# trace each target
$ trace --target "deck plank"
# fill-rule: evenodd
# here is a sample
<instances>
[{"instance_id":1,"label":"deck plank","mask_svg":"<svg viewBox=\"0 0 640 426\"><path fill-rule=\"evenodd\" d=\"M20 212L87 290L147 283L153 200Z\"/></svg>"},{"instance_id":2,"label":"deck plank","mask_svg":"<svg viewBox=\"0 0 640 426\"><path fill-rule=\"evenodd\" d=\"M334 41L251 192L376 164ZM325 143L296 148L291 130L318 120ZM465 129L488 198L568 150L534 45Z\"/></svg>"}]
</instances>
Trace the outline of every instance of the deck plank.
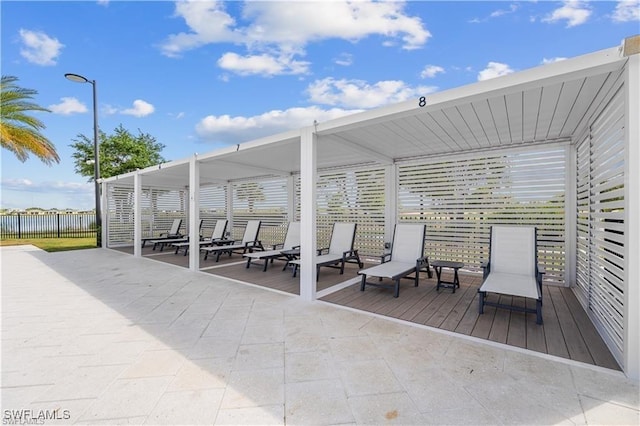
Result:
<instances>
[{"instance_id":1,"label":"deck plank","mask_svg":"<svg viewBox=\"0 0 640 426\"><path fill-rule=\"evenodd\" d=\"M618 364L613 356L600 337L595 327L570 288L561 288L560 293L562 294L566 304L570 309L582 336L586 342L589 342L588 349L594 360L595 364L609 368L618 368Z\"/></svg>"},{"instance_id":2,"label":"deck plank","mask_svg":"<svg viewBox=\"0 0 640 426\"><path fill-rule=\"evenodd\" d=\"M566 343L570 358L579 361L590 364L594 364L593 358L589 352L588 348L580 334L580 331L565 301L563 296L558 287L549 287L549 292L553 301L560 326Z\"/></svg>"}]
</instances>

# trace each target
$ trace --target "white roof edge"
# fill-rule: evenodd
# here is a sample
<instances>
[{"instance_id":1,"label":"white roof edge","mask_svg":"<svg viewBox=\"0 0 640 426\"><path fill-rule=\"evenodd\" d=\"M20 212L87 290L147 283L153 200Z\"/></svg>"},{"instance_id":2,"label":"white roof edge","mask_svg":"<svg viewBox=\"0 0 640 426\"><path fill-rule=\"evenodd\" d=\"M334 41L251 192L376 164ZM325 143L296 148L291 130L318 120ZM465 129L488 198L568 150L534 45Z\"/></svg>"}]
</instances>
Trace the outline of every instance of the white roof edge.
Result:
<instances>
[{"instance_id":1,"label":"white roof edge","mask_svg":"<svg viewBox=\"0 0 640 426\"><path fill-rule=\"evenodd\" d=\"M199 161L218 158L230 155L247 149L251 149L280 142L285 142L292 139L299 138L301 134L300 128L284 132L249 141L225 147L203 155L198 157Z\"/></svg>"},{"instance_id":2,"label":"white roof edge","mask_svg":"<svg viewBox=\"0 0 640 426\"><path fill-rule=\"evenodd\" d=\"M383 121L405 115L409 116L435 108L439 109L448 103L453 103L464 99L469 100L475 97L486 97L489 93L517 87L521 89L527 85L536 86L540 81L556 78L560 81L571 74L575 74L574 78L610 71L620 67L627 59L621 56L621 45L560 61L531 68L488 80L481 81L435 93L425 95L426 103L423 108L419 104L419 98L338 118L317 124L317 134L328 134L353 128L360 127L373 120Z\"/></svg>"},{"instance_id":3,"label":"white roof edge","mask_svg":"<svg viewBox=\"0 0 640 426\"><path fill-rule=\"evenodd\" d=\"M128 178L132 178L136 173L145 174L163 169L170 168L186 164L188 164L190 159L186 157L186 159L175 160L164 163L162 163L134 171L107 178L100 179L100 181L106 183Z\"/></svg>"}]
</instances>

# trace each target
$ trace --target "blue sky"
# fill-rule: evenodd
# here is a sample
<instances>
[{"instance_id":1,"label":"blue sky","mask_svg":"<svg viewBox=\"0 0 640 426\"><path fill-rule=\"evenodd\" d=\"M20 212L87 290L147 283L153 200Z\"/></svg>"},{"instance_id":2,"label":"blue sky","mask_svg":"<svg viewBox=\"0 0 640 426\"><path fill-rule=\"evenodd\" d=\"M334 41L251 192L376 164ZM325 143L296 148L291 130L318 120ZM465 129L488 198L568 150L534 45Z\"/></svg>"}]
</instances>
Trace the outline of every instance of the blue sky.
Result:
<instances>
[{"instance_id":1,"label":"blue sky","mask_svg":"<svg viewBox=\"0 0 640 426\"><path fill-rule=\"evenodd\" d=\"M97 81L99 128L110 135L119 124L134 133L149 133L166 146L162 154L170 161L313 123L455 87L618 45L623 38L640 33L640 0L591 2L583 1L492 2L476 1L349 2L345 1L304 2L296 1L221 2L119 1L1 1L1 74L17 76L22 87L39 91L34 101L53 112L37 114L46 126L43 134L54 143L62 161L49 167L32 157L23 164L2 148L2 187L0 204L4 208L31 207L92 209L93 186L74 172L70 145L79 133L92 137L92 85L66 81L64 73L76 73Z\"/></svg>"}]
</instances>

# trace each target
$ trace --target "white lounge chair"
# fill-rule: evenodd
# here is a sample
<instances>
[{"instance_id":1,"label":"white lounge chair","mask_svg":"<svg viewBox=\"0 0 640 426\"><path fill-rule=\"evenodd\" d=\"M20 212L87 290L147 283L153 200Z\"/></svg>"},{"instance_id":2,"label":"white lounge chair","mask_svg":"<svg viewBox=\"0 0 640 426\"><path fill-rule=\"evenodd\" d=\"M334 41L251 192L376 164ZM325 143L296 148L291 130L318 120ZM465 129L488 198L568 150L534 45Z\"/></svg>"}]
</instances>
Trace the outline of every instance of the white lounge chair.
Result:
<instances>
[{"instance_id":1,"label":"white lounge chair","mask_svg":"<svg viewBox=\"0 0 640 426\"><path fill-rule=\"evenodd\" d=\"M246 225L242 241L238 243L234 241L230 241L230 244L224 245L219 245L203 247L200 250L205 252L204 260L207 260L209 253L216 254L216 262L218 262L221 254L226 253L230 256L235 252L239 251L243 254L255 250L264 250L262 243L258 240L258 236L261 224L261 220L249 220Z\"/></svg>"},{"instance_id":2,"label":"white lounge chair","mask_svg":"<svg viewBox=\"0 0 640 426\"><path fill-rule=\"evenodd\" d=\"M163 238L168 239L181 237L183 235L179 231L182 224L182 219L174 219L171 227L168 231L161 233L157 236L153 237L142 237L142 247L145 247L146 242L149 241L158 240Z\"/></svg>"},{"instance_id":3,"label":"white lounge chair","mask_svg":"<svg viewBox=\"0 0 640 426\"><path fill-rule=\"evenodd\" d=\"M400 285L400 280L411 274L415 274L414 281L415 286L419 286L419 272L426 269L430 279L431 273L429 266L428 258L424 255L424 246L426 227L424 224L418 224L403 223L395 225L394 235L390 253L383 255L381 260L381 264L359 271L362 276L360 291L364 291L366 285L394 289L394 298L399 297ZM395 283L389 284L381 282L383 278L391 279ZM367 281L367 277L377 277L380 281Z\"/></svg>"},{"instance_id":4,"label":"white lounge chair","mask_svg":"<svg viewBox=\"0 0 640 426\"><path fill-rule=\"evenodd\" d=\"M159 245L160 251L164 251L163 250L165 246L170 245L174 243L185 242L189 241L188 235L179 235L173 238L168 238L153 240L149 241L154 244L153 245L154 252ZM203 220L200 219L198 229L200 233L201 227L202 229Z\"/></svg>"},{"instance_id":5,"label":"white lounge chair","mask_svg":"<svg viewBox=\"0 0 640 426\"><path fill-rule=\"evenodd\" d=\"M478 291L479 295L479 313L483 314L485 305L531 313L536 313L536 324L542 324L542 275L546 272L537 262L537 231L536 227L514 226L492 226L491 231L489 257L489 261L482 265L484 272L483 276L484 280ZM487 301L487 293L494 293L501 295L513 296L534 299L536 304L536 309Z\"/></svg>"},{"instance_id":6,"label":"white lounge chair","mask_svg":"<svg viewBox=\"0 0 640 426\"><path fill-rule=\"evenodd\" d=\"M356 234L357 224L353 223L334 223L330 244L328 248L324 248L318 249L318 255L316 258L316 279L318 279L321 266L340 268L340 274L344 274L344 269L345 263L357 263L360 269L363 265L358 254L358 250L353 249ZM301 263L301 259L289 260L289 264L293 265L293 276L296 276L298 267Z\"/></svg>"},{"instance_id":7,"label":"white lounge chair","mask_svg":"<svg viewBox=\"0 0 640 426\"><path fill-rule=\"evenodd\" d=\"M210 237L202 239L198 242L200 247L210 246L223 243L226 231L228 220L224 219L218 219ZM182 242L177 242L172 244L173 247L175 247L175 254L178 254L181 249L184 248L184 257L188 254L190 244L187 240Z\"/></svg>"},{"instance_id":8,"label":"white lounge chair","mask_svg":"<svg viewBox=\"0 0 640 426\"><path fill-rule=\"evenodd\" d=\"M282 251L293 250L300 247L300 222L291 222L288 227L284 242L285 243L274 245L272 250L253 252L242 255L247 258L247 263L246 267L249 268L253 260L257 260L264 259L263 271L267 270L268 263L273 261L275 259L281 259L288 260L287 257L282 254Z\"/></svg>"}]
</instances>

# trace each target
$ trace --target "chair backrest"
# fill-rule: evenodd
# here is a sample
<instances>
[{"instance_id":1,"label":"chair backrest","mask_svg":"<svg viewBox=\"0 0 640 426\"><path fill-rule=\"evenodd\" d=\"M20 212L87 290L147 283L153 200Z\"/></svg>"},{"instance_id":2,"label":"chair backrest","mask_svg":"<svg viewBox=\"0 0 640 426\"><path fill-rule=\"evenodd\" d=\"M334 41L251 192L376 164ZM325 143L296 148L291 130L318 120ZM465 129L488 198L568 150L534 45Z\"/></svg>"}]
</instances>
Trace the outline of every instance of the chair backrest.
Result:
<instances>
[{"instance_id":1,"label":"chair backrest","mask_svg":"<svg viewBox=\"0 0 640 426\"><path fill-rule=\"evenodd\" d=\"M228 222L228 220L224 219L220 219L216 221L216 224L211 237L212 240L222 239L224 238Z\"/></svg>"},{"instance_id":2,"label":"chair backrest","mask_svg":"<svg viewBox=\"0 0 640 426\"><path fill-rule=\"evenodd\" d=\"M258 235L261 223L261 220L249 220L246 225L245 230L242 241L243 244L250 242L256 241L258 239Z\"/></svg>"},{"instance_id":3,"label":"chair backrest","mask_svg":"<svg viewBox=\"0 0 640 426\"><path fill-rule=\"evenodd\" d=\"M415 262L424 255L424 245L426 229L426 225L422 224L404 223L400 223L395 226L394 236L392 246L391 260L395 261L411 263Z\"/></svg>"},{"instance_id":4,"label":"chair backrest","mask_svg":"<svg viewBox=\"0 0 640 426\"><path fill-rule=\"evenodd\" d=\"M174 219L171 227L168 233L170 235L174 235L178 234L179 231L182 223L182 219Z\"/></svg>"},{"instance_id":5,"label":"chair backrest","mask_svg":"<svg viewBox=\"0 0 640 426\"><path fill-rule=\"evenodd\" d=\"M491 272L507 273L512 274L536 276L537 253L536 241L537 235L537 230L535 227L523 226L491 226L490 255L490 264Z\"/></svg>"},{"instance_id":6,"label":"chair backrest","mask_svg":"<svg viewBox=\"0 0 640 426\"><path fill-rule=\"evenodd\" d=\"M283 246L283 250L289 250L296 246L300 246L300 222L291 222L288 227L287 232Z\"/></svg>"},{"instance_id":7,"label":"chair backrest","mask_svg":"<svg viewBox=\"0 0 640 426\"><path fill-rule=\"evenodd\" d=\"M334 223L329 249L329 253L342 255L342 253L353 249L355 239L357 224L355 223Z\"/></svg>"}]
</instances>

